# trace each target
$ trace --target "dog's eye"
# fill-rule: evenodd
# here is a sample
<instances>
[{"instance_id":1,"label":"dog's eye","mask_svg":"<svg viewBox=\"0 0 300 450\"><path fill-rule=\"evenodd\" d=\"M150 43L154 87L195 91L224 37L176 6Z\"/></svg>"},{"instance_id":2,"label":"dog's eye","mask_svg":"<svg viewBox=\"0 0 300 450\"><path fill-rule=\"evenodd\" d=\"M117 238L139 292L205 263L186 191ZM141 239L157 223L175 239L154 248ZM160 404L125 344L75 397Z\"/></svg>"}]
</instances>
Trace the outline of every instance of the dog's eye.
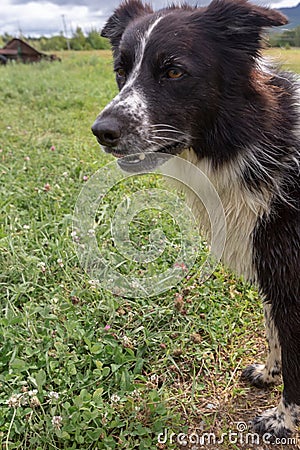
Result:
<instances>
[{"instance_id":1,"label":"dog's eye","mask_svg":"<svg viewBox=\"0 0 300 450\"><path fill-rule=\"evenodd\" d=\"M184 74L185 73L182 69L178 68L170 68L166 73L166 77L170 79L177 79L181 78Z\"/></svg>"},{"instance_id":2,"label":"dog's eye","mask_svg":"<svg viewBox=\"0 0 300 450\"><path fill-rule=\"evenodd\" d=\"M120 68L116 70L117 75L118 77L123 79L126 78L126 73L124 69Z\"/></svg>"}]
</instances>

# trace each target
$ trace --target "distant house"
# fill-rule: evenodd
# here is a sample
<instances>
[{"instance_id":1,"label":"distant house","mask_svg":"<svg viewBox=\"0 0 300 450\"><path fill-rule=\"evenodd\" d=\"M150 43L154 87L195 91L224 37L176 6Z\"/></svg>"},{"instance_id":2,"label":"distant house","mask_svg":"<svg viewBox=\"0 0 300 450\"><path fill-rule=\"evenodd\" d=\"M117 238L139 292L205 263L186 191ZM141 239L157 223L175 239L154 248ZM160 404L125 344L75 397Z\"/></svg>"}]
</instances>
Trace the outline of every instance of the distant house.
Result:
<instances>
[{"instance_id":1,"label":"distant house","mask_svg":"<svg viewBox=\"0 0 300 450\"><path fill-rule=\"evenodd\" d=\"M2 56L8 60L17 60L25 63L32 62L36 62L40 61L44 59L52 61L55 60L59 60L59 58L54 55L48 55L40 52L22 40L17 38L14 38L8 42L0 51L0 57Z\"/></svg>"}]
</instances>

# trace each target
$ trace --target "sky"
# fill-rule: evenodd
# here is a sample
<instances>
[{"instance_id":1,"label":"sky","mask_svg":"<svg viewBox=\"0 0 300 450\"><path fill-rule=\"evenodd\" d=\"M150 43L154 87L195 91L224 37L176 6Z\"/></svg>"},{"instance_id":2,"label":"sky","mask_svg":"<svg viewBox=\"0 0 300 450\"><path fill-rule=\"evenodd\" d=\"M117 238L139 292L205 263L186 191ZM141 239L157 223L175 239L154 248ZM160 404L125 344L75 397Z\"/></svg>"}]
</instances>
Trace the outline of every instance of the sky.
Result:
<instances>
[{"instance_id":1,"label":"sky","mask_svg":"<svg viewBox=\"0 0 300 450\"><path fill-rule=\"evenodd\" d=\"M120 0L47 0L43 1L39 0L0 0L0 36L6 32L12 35L17 36L21 35L36 37L42 35L50 36L54 34L58 34L64 30L64 21L66 25L67 34L70 35L79 25L86 32L93 28L100 30L107 19L120 2ZM272 0L269 2L261 0L258 3L262 5L277 7L295 6L300 0ZM147 0L156 9L166 6L171 0ZM210 0L198 0L198 5L206 5ZM197 0L187 0L188 3L194 5Z\"/></svg>"}]
</instances>

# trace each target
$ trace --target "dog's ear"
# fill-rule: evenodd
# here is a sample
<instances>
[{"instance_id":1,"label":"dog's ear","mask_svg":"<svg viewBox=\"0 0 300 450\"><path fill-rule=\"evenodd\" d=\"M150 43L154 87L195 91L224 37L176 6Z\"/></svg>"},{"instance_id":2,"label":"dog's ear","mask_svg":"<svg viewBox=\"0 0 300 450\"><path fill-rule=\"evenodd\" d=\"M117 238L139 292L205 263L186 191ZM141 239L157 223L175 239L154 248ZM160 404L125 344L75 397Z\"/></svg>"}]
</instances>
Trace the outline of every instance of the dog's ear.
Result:
<instances>
[{"instance_id":1,"label":"dog's ear","mask_svg":"<svg viewBox=\"0 0 300 450\"><path fill-rule=\"evenodd\" d=\"M203 26L208 32L213 33L214 37L217 41L222 40L236 49L244 49L254 56L259 52L261 36L264 28L284 25L288 22L287 18L278 11L250 3L246 0L213 0L202 15L203 22Z\"/></svg>"},{"instance_id":2,"label":"dog's ear","mask_svg":"<svg viewBox=\"0 0 300 450\"><path fill-rule=\"evenodd\" d=\"M144 4L139 0L125 0L114 12L114 13L108 20L101 33L101 36L109 39L114 50L118 47L122 36L124 31L130 22L137 18L147 14L153 13L152 8L148 4Z\"/></svg>"}]
</instances>

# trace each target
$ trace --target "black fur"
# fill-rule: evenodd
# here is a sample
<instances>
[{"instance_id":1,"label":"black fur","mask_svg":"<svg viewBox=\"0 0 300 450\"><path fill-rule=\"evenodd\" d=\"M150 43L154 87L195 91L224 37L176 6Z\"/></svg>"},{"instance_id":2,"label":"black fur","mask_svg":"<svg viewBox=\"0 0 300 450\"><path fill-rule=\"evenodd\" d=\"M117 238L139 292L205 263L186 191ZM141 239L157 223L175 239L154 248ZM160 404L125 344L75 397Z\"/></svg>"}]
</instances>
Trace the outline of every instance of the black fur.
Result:
<instances>
[{"instance_id":1,"label":"black fur","mask_svg":"<svg viewBox=\"0 0 300 450\"><path fill-rule=\"evenodd\" d=\"M279 335L279 339L282 350L282 373L284 381L284 399L289 403L295 403L300 405L300 284L299 280L300 260L300 196L299 167L295 164L295 168L290 170L284 178L284 196L288 201L275 195L268 217L265 216L258 220L254 234L254 255L260 289L272 306L272 313Z\"/></svg>"}]
</instances>

